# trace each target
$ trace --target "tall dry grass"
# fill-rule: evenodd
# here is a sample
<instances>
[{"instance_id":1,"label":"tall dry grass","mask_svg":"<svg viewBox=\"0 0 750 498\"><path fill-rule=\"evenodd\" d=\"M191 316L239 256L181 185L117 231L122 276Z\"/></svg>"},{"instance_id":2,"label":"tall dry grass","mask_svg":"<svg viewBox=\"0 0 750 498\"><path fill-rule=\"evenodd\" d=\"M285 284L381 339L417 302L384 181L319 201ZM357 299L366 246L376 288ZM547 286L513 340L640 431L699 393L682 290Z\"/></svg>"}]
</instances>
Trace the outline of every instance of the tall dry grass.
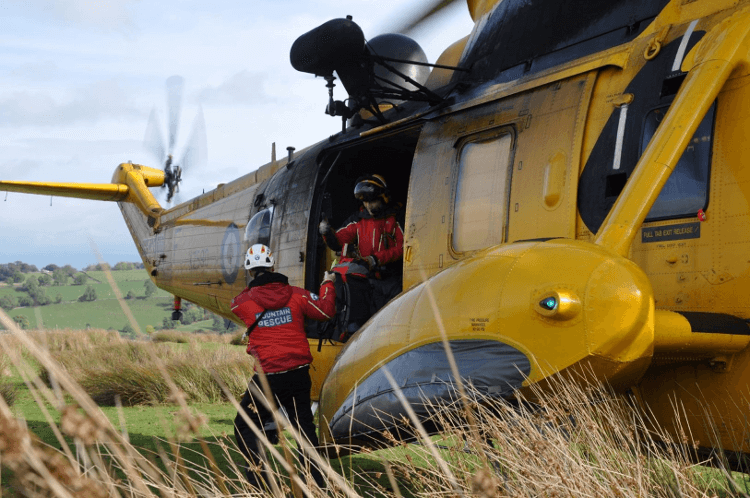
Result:
<instances>
[{"instance_id":1,"label":"tall dry grass","mask_svg":"<svg viewBox=\"0 0 750 498\"><path fill-rule=\"evenodd\" d=\"M427 440L414 431L420 444L414 452L400 454L391 449L383 453L394 477L409 486L409 491L424 496L450 492L475 496L554 497L572 496L577 497L708 497L720 495L745 496L750 482L737 482L727 469L713 469L697 464L696 448L677 443L667 432L657 428L652 420L625 397L612 394L603 386L589 383L579 384L557 380L552 390L533 389L534 403L525 402L522 397L512 403L469 392L476 427L470 427L462 409L433 406L434 420L445 429L438 442ZM440 446L444 467L439 466L430 446ZM404 447L404 443L391 438L392 445Z\"/></svg>"},{"instance_id":2,"label":"tall dry grass","mask_svg":"<svg viewBox=\"0 0 750 498\"><path fill-rule=\"evenodd\" d=\"M1 396L10 407L14 404L18 390L15 384L10 381L9 378L12 374L11 369L11 360L4 352L0 351L0 398Z\"/></svg>"},{"instance_id":3,"label":"tall dry grass","mask_svg":"<svg viewBox=\"0 0 750 498\"><path fill-rule=\"evenodd\" d=\"M168 343L157 343L134 341L124 341L91 348L83 354L78 350L53 351L52 357L86 392L96 403L106 406L114 406L117 396L125 406L172 402L168 378L172 381L189 402L211 403L226 402L227 398L216 379L220 379L227 387L232 396L240 396L246 388L246 379L252 376L253 368L252 361L244 351L222 345L214 349L201 348L195 343L178 348ZM41 376L49 383L50 371L46 368Z\"/></svg>"},{"instance_id":4,"label":"tall dry grass","mask_svg":"<svg viewBox=\"0 0 750 498\"><path fill-rule=\"evenodd\" d=\"M94 348L114 344L120 344L125 341L118 332L113 330L95 329L78 330L70 329L48 329L44 330L24 330L25 335L46 350L53 352L75 351L84 353ZM27 355L27 350L14 334L4 334L4 341L8 348L20 351Z\"/></svg>"},{"instance_id":5,"label":"tall dry grass","mask_svg":"<svg viewBox=\"0 0 750 498\"><path fill-rule=\"evenodd\" d=\"M434 406L435 418L445 428L438 439L424 435L416 418L402 421L413 429L417 445L390 438L390 447L368 455L378 470L364 471L353 465L341 474L308 447L309 455L322 466L330 488L325 493L315 487L287 447L272 446L255 427L270 457L271 490L250 489L243 478L244 466L231 438L218 437L218 449L236 464L221 471L215 461L216 446L199 438L202 418L189 408L186 386L180 386L181 368L169 365L189 365L190 370L209 368L195 363L210 351L187 348L183 357L164 344L151 344L142 348L126 342L97 347L101 356L88 356L86 362L70 347L52 354L24 332L16 329L11 342L0 336L0 343L16 367L29 378L33 365L12 349L19 346L52 374L63 397L43 383L28 383L39 399L56 407L62 415L59 424L50 418L50 426L59 436L59 451L40 443L21 421L16 419L6 403L0 399L0 465L13 471L14 488L26 496L117 496L142 497L287 496L295 491L299 496L476 496L483 497L506 496L700 497L738 495L743 490L727 478L728 472L708 470L692 462L691 448L671 445L668 434L654 431L648 417L625 400L596 385L560 381L549 390L533 392L534 403L510 403L486 398L467 390L465 407L460 400L452 407ZM121 371L124 360L152 371L151 379L161 375L164 395L177 403L184 430L182 437L198 438L201 462L190 463L179 441L168 439L155 457L147 459L104 415L73 374L84 369L84 363L99 363L96 374L105 374L106 369ZM220 377L214 379L237 409L236 401ZM295 438L300 438L281 416L277 422ZM247 374L236 374L244 384ZM63 434L74 440L70 445ZM126 399L127 392L117 392Z\"/></svg>"},{"instance_id":6,"label":"tall dry grass","mask_svg":"<svg viewBox=\"0 0 750 498\"><path fill-rule=\"evenodd\" d=\"M174 330L160 330L150 335L153 342L169 342L185 344L192 343L208 343L231 344L236 335L208 333L196 333Z\"/></svg>"}]
</instances>

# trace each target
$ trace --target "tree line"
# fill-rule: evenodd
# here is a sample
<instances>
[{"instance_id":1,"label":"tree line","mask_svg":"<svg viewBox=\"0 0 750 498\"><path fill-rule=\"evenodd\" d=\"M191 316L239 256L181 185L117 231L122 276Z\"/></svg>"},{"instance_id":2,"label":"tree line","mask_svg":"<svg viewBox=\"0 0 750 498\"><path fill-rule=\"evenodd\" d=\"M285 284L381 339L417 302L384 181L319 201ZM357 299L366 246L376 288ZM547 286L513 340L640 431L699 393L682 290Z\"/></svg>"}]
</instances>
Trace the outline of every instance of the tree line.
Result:
<instances>
[{"instance_id":1,"label":"tree line","mask_svg":"<svg viewBox=\"0 0 750 498\"><path fill-rule=\"evenodd\" d=\"M63 283L59 283L65 274L70 278L74 278L80 271L69 264L61 267L54 264L50 264L39 270L37 266L18 261L12 263L0 264L0 282L17 283L23 283L26 274L41 272L46 275L57 276L55 285L67 285L67 280ZM101 264L94 264L84 267L81 271L103 271L107 269L114 271L144 269L143 263L139 262L119 262L111 267L107 263Z\"/></svg>"}]
</instances>

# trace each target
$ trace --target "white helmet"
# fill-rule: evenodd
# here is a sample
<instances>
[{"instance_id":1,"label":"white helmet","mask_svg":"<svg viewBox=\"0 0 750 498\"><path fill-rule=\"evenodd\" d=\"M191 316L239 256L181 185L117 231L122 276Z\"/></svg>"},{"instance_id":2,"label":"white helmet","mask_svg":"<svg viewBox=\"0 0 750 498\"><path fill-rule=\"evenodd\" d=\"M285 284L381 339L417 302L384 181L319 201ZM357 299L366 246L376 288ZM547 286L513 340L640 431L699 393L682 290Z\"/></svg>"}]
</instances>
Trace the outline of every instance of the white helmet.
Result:
<instances>
[{"instance_id":1,"label":"white helmet","mask_svg":"<svg viewBox=\"0 0 750 498\"><path fill-rule=\"evenodd\" d=\"M274 266L275 260L270 249L266 246L262 244L254 244L247 250L244 266L246 270L252 270L258 268L270 268Z\"/></svg>"}]
</instances>

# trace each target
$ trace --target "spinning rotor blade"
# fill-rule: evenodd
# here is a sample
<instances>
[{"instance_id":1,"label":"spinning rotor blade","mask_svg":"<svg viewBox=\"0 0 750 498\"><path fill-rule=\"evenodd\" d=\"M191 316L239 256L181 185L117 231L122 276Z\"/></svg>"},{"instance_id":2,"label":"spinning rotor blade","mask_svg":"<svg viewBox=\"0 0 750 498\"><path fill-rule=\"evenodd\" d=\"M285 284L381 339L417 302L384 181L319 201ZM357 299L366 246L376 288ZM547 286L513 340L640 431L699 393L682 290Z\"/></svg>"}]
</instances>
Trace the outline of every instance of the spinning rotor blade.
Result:
<instances>
[{"instance_id":1,"label":"spinning rotor blade","mask_svg":"<svg viewBox=\"0 0 750 498\"><path fill-rule=\"evenodd\" d=\"M164 141L161 130L161 126L157 116L156 110L155 108L151 111L144 137L144 147L148 152L152 153L159 162L163 162L166 156L166 152L164 146Z\"/></svg>"},{"instance_id":2,"label":"spinning rotor blade","mask_svg":"<svg viewBox=\"0 0 750 498\"><path fill-rule=\"evenodd\" d=\"M167 100L169 136L168 150L168 154L172 154L175 146L181 111L183 87L184 87L184 79L180 76L171 76L166 80L167 90Z\"/></svg>"},{"instance_id":3,"label":"spinning rotor blade","mask_svg":"<svg viewBox=\"0 0 750 498\"><path fill-rule=\"evenodd\" d=\"M388 29L388 32L397 33L408 35L415 29L423 23L426 22L445 8L453 4L455 0L434 0L430 2L412 18L408 18L394 29Z\"/></svg>"},{"instance_id":4,"label":"spinning rotor blade","mask_svg":"<svg viewBox=\"0 0 750 498\"><path fill-rule=\"evenodd\" d=\"M184 153L181 160L178 164L182 169L182 173L188 170L194 171L203 168L207 162L207 142L205 121L202 108L199 108L198 113L194 121L192 130Z\"/></svg>"}]
</instances>

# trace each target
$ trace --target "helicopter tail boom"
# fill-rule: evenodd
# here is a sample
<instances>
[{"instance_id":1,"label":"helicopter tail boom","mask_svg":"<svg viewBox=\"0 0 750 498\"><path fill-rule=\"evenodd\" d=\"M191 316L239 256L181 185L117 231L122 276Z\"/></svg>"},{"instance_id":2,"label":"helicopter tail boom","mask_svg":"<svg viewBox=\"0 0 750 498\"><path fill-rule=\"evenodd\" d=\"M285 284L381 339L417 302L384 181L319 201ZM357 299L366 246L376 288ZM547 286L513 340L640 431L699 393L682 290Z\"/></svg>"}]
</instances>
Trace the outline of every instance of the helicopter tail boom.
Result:
<instances>
[{"instance_id":1,"label":"helicopter tail boom","mask_svg":"<svg viewBox=\"0 0 750 498\"><path fill-rule=\"evenodd\" d=\"M156 218L163 209L151 193L148 188L161 186L164 182L164 171L136 164L124 163L117 167L110 184L44 182L0 181L0 191L17 192L30 194L77 198L100 201L121 202L127 202L135 204L147 217Z\"/></svg>"},{"instance_id":2,"label":"helicopter tail boom","mask_svg":"<svg viewBox=\"0 0 750 498\"><path fill-rule=\"evenodd\" d=\"M0 181L0 191L25 193L29 194L46 195L87 199L102 201L111 201L116 202L124 200L129 195L129 189L127 185L117 184L89 184L75 183L41 182Z\"/></svg>"}]
</instances>

